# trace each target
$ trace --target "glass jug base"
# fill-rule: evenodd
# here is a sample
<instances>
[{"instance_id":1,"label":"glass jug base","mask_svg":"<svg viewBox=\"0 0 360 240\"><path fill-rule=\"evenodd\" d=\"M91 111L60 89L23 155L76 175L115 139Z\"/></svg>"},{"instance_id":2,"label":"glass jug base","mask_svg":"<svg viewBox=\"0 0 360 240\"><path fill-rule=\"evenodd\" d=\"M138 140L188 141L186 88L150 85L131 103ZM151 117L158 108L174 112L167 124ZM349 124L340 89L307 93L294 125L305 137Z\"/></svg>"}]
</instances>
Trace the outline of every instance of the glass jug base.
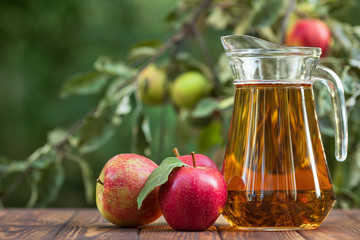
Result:
<instances>
[{"instance_id":1,"label":"glass jug base","mask_svg":"<svg viewBox=\"0 0 360 240\"><path fill-rule=\"evenodd\" d=\"M285 191L255 191L254 193L250 191L228 191L228 198L227 203L222 213L225 219L233 226L240 229L247 230L277 231L288 230L292 230L315 229L323 222L333 207L335 201L335 197L332 188L321 190L318 194L313 190L298 190L295 195L290 195Z\"/></svg>"}]
</instances>

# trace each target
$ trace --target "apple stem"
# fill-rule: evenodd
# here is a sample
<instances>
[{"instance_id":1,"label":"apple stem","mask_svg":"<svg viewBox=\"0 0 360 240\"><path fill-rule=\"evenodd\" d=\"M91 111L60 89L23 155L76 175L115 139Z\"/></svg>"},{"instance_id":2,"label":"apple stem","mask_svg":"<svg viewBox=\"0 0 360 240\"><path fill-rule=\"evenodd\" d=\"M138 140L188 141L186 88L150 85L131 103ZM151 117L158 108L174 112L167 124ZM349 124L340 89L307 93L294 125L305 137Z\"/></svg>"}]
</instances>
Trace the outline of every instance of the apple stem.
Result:
<instances>
[{"instance_id":1,"label":"apple stem","mask_svg":"<svg viewBox=\"0 0 360 240\"><path fill-rule=\"evenodd\" d=\"M191 152L192 157L193 161L193 166L195 169L196 165L195 154L195 152Z\"/></svg>"},{"instance_id":2,"label":"apple stem","mask_svg":"<svg viewBox=\"0 0 360 240\"><path fill-rule=\"evenodd\" d=\"M104 185L104 184L100 179L99 177L96 181L98 181L96 182L102 185Z\"/></svg>"},{"instance_id":3,"label":"apple stem","mask_svg":"<svg viewBox=\"0 0 360 240\"><path fill-rule=\"evenodd\" d=\"M175 146L175 148L173 148L173 153L174 153L176 157L180 157L180 155L178 150Z\"/></svg>"}]
</instances>

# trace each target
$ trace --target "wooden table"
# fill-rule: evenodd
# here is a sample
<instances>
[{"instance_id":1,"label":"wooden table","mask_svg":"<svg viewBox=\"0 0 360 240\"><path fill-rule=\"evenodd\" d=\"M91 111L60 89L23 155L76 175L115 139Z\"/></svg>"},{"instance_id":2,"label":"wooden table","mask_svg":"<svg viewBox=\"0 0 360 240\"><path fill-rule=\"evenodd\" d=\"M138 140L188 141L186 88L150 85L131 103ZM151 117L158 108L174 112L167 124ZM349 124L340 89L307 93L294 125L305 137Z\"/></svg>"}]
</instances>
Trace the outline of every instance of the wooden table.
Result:
<instances>
[{"instance_id":1,"label":"wooden table","mask_svg":"<svg viewBox=\"0 0 360 240\"><path fill-rule=\"evenodd\" d=\"M120 228L113 225L105 220L96 209L4 209L0 211L0 239L29 239L33 240L38 239L144 239L153 239L157 240L166 239L272 239L316 239L327 240L338 239L342 240L353 239L360 239L360 210L351 210L347 211L334 209L324 223L317 230L289 231L266 232L254 231L241 231L229 226L222 216L216 222L212 227L205 231L173 231L162 218L151 224L140 228Z\"/></svg>"}]
</instances>

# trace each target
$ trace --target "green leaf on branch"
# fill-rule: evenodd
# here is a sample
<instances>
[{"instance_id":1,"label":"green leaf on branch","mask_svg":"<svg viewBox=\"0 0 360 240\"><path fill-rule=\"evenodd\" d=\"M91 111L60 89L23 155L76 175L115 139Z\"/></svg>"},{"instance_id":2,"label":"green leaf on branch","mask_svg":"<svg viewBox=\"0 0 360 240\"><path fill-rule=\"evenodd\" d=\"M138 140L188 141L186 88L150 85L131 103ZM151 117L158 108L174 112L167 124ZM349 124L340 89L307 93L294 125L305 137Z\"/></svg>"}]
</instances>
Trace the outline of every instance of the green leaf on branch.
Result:
<instances>
[{"instance_id":1,"label":"green leaf on branch","mask_svg":"<svg viewBox=\"0 0 360 240\"><path fill-rule=\"evenodd\" d=\"M28 167L29 163L25 161L15 160L10 160L4 157L0 157L0 175L1 177L5 177L13 173L20 173L25 171Z\"/></svg>"},{"instance_id":2,"label":"green leaf on branch","mask_svg":"<svg viewBox=\"0 0 360 240\"><path fill-rule=\"evenodd\" d=\"M354 78L350 75L350 70L351 68L348 64L344 69L342 73L340 79L341 77L342 84L343 82L344 92L347 94L352 94L355 92L356 86L356 82Z\"/></svg>"},{"instance_id":3,"label":"green leaf on branch","mask_svg":"<svg viewBox=\"0 0 360 240\"><path fill-rule=\"evenodd\" d=\"M189 166L177 158L175 157L169 157L165 159L164 159L160 165L155 169L153 171L149 176L144 186L137 197L138 209L140 209L144 200L156 187L161 185L167 182L170 174L174 169L178 167Z\"/></svg>"},{"instance_id":4,"label":"green leaf on branch","mask_svg":"<svg viewBox=\"0 0 360 240\"><path fill-rule=\"evenodd\" d=\"M45 206L56 198L59 191L64 181L65 176L63 168L61 164L61 157L55 155L53 160L49 165L45 165L41 168L33 168L29 175L30 185L31 194L26 207L35 207L33 206L41 207Z\"/></svg>"},{"instance_id":5,"label":"green leaf on branch","mask_svg":"<svg viewBox=\"0 0 360 240\"><path fill-rule=\"evenodd\" d=\"M116 61L108 57L102 56L97 59L97 60L94 64L94 68L99 72L116 76L128 78L132 76L136 73L136 70L121 62Z\"/></svg>"},{"instance_id":6,"label":"green leaf on branch","mask_svg":"<svg viewBox=\"0 0 360 240\"><path fill-rule=\"evenodd\" d=\"M282 0L256 0L258 1L254 1L254 13L253 13L251 26L256 27L266 27L272 25L279 17L282 12L284 5L283 7L284 1Z\"/></svg>"},{"instance_id":7,"label":"green leaf on branch","mask_svg":"<svg viewBox=\"0 0 360 240\"><path fill-rule=\"evenodd\" d=\"M47 138L48 138L48 142L53 146L56 146L61 143L65 141L68 136L68 132L65 129L61 128L57 128L48 133Z\"/></svg>"},{"instance_id":8,"label":"green leaf on branch","mask_svg":"<svg viewBox=\"0 0 360 240\"><path fill-rule=\"evenodd\" d=\"M116 115L125 115L131 112L132 108L130 101L130 97L129 95L125 95L120 102L115 111Z\"/></svg>"},{"instance_id":9,"label":"green leaf on branch","mask_svg":"<svg viewBox=\"0 0 360 240\"><path fill-rule=\"evenodd\" d=\"M141 125L141 129L144 134L145 138L148 143L151 143L152 141L152 137L150 128L150 124L149 119L148 117L144 117L144 118Z\"/></svg>"},{"instance_id":10,"label":"green leaf on branch","mask_svg":"<svg viewBox=\"0 0 360 240\"><path fill-rule=\"evenodd\" d=\"M75 161L79 166L81 170L84 185L85 189L85 194L88 205L89 204L93 203L93 202L95 198L94 184L95 179L91 170L90 166L87 161L80 157L72 154L67 154L66 157L70 160Z\"/></svg>"},{"instance_id":11,"label":"green leaf on branch","mask_svg":"<svg viewBox=\"0 0 360 240\"><path fill-rule=\"evenodd\" d=\"M55 150L49 145L44 145L44 146L35 151L28 159L28 161L33 169L36 169L41 170L46 169L52 165L55 162L57 154Z\"/></svg>"},{"instance_id":12,"label":"green leaf on branch","mask_svg":"<svg viewBox=\"0 0 360 240\"><path fill-rule=\"evenodd\" d=\"M215 99L211 98L204 98L198 102L195 108L192 112L192 117L197 118L201 118L210 116L217 108L218 107L218 103Z\"/></svg>"},{"instance_id":13,"label":"green leaf on branch","mask_svg":"<svg viewBox=\"0 0 360 240\"><path fill-rule=\"evenodd\" d=\"M227 57L225 54L221 54L218 60L217 67L218 78L222 84L225 84L233 80L233 74L230 67Z\"/></svg>"},{"instance_id":14,"label":"green leaf on branch","mask_svg":"<svg viewBox=\"0 0 360 240\"><path fill-rule=\"evenodd\" d=\"M85 118L83 123L77 132L76 137L76 141L73 141L73 146L79 148L80 154L88 153L96 150L100 147L107 141L115 134L116 130L121 123L121 120L123 116L131 112L130 96L133 92L132 84L123 88L113 95L111 96L105 96L100 102L95 112Z\"/></svg>"},{"instance_id":15,"label":"green leaf on branch","mask_svg":"<svg viewBox=\"0 0 360 240\"><path fill-rule=\"evenodd\" d=\"M84 123L81 127L78 132L78 137L77 142L80 153L83 154L91 152L96 150L104 144L108 140L114 135L117 127L116 125L112 123L112 119L109 119L104 116L99 117L91 115L86 117Z\"/></svg>"},{"instance_id":16,"label":"green leaf on branch","mask_svg":"<svg viewBox=\"0 0 360 240\"><path fill-rule=\"evenodd\" d=\"M207 18L206 22L216 30L222 30L226 29L228 25L233 21L232 16L225 11L220 7L216 7L211 10L209 15Z\"/></svg>"},{"instance_id":17,"label":"green leaf on branch","mask_svg":"<svg viewBox=\"0 0 360 240\"><path fill-rule=\"evenodd\" d=\"M61 93L60 92L61 97L67 97L71 95L88 95L95 94L99 92L104 88L107 83L107 82L110 77L108 74L106 74L96 71L91 71L89 72L77 74L71 77L67 80L66 81L62 88Z\"/></svg>"},{"instance_id":18,"label":"green leaf on branch","mask_svg":"<svg viewBox=\"0 0 360 240\"><path fill-rule=\"evenodd\" d=\"M157 51L157 49L152 47L146 46L139 46L141 47L136 47L132 49L131 50L128 56L128 60L131 61L139 61L144 60L148 58L154 56Z\"/></svg>"},{"instance_id":19,"label":"green leaf on branch","mask_svg":"<svg viewBox=\"0 0 360 240\"><path fill-rule=\"evenodd\" d=\"M234 100L234 96L232 96L221 100L218 104L218 108L221 110L224 110L228 108L233 106Z\"/></svg>"}]
</instances>

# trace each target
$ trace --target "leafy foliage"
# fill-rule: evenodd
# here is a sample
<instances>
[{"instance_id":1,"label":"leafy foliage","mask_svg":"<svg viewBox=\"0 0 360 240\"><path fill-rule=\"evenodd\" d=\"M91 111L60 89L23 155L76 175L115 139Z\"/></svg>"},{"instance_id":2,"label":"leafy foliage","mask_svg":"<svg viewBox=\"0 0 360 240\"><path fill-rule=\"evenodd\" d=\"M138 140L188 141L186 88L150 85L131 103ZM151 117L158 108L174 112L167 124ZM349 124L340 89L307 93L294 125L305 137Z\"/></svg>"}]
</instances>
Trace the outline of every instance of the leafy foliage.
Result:
<instances>
[{"instance_id":1,"label":"leafy foliage","mask_svg":"<svg viewBox=\"0 0 360 240\"><path fill-rule=\"evenodd\" d=\"M272 0L234 0L220 1L178 0L177 8L170 12L165 20L168 22L171 35L167 41L143 41L133 46L124 59L114 59L104 56L99 57L89 71L75 74L64 82L61 92L61 97L69 97L73 95L100 95L99 101L89 113L68 129L57 128L49 133L47 142L25 160L11 160L4 157L0 157L0 199L6 206L6 200L15 191L20 180L26 179L31 192L27 206L45 206L55 199L61 188L65 177L63 163L68 160L76 162L80 168L84 182L86 198L90 204L93 198L95 183L91 169L85 155L96 151L106 144L123 125L125 117L132 122L132 138L122 140L131 142L132 147L131 151L149 156L157 162L165 157L164 145L175 144L184 152L196 148L205 153L211 153L220 166L222 158L217 156L225 146L233 99L232 73L218 40L219 35L230 34L250 34L282 45L288 27L296 20L304 17L323 19L332 31L333 42L329 56L321 59L321 64L330 67L341 77L345 90L349 121L349 152L347 161L338 164L334 156L334 136L331 101L325 88L316 88L316 100L320 125L331 174L338 199L337 204L341 207L360 207L360 122L360 23L356 12L351 14L353 8L360 9L360 4L350 0L342 1L310 0L294 1ZM165 69L170 82L178 75L184 72L193 70L202 72L215 87L210 96L201 99L193 109L179 109L168 99L160 106L149 106L143 103L136 93L137 85L137 75L149 64L154 62ZM167 129L168 120L176 118L176 135ZM156 153L150 149L159 149Z\"/></svg>"}]
</instances>

